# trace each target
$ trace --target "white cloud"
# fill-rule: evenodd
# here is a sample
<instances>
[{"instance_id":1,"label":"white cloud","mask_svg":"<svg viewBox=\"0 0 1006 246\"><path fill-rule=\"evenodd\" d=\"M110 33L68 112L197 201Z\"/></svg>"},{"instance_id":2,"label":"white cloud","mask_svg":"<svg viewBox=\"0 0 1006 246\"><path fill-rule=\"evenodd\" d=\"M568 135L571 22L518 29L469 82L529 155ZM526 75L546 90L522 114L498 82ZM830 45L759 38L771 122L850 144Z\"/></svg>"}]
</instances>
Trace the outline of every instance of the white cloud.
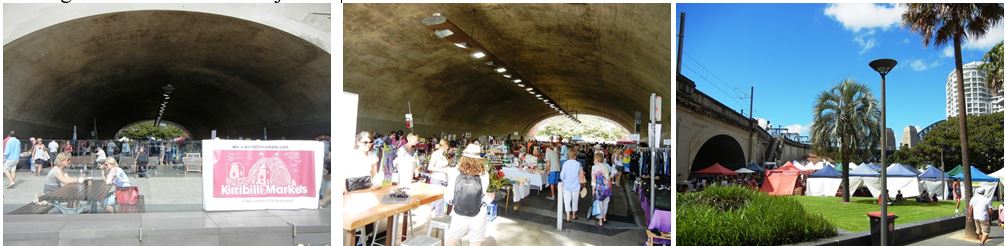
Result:
<instances>
[{"instance_id":1,"label":"white cloud","mask_svg":"<svg viewBox=\"0 0 1006 246\"><path fill-rule=\"evenodd\" d=\"M755 118L757 121L758 126L759 126L764 129L768 129L769 126L766 124L768 124L768 120L761 118Z\"/></svg>"},{"instance_id":2,"label":"white cloud","mask_svg":"<svg viewBox=\"0 0 1006 246\"><path fill-rule=\"evenodd\" d=\"M871 49L876 46L875 30L871 30L863 33L857 33L853 40L860 46L859 54L863 54Z\"/></svg>"},{"instance_id":3,"label":"white cloud","mask_svg":"<svg viewBox=\"0 0 1006 246\"><path fill-rule=\"evenodd\" d=\"M844 3L842 4L830 4L824 9L824 14L832 18L842 24L844 29L851 30L854 34L853 40L860 48L859 54L863 54L877 46L876 29L886 30L899 24L901 20L901 14L905 12L905 8L899 5L883 4L858 4Z\"/></svg>"},{"instance_id":4,"label":"white cloud","mask_svg":"<svg viewBox=\"0 0 1006 246\"><path fill-rule=\"evenodd\" d=\"M941 56L946 57L954 57L954 50L952 45L947 45L943 50L941 54Z\"/></svg>"},{"instance_id":5,"label":"white cloud","mask_svg":"<svg viewBox=\"0 0 1006 246\"><path fill-rule=\"evenodd\" d=\"M791 133L798 133L802 136L809 136L810 124L805 125L795 124L791 124L784 127Z\"/></svg>"},{"instance_id":6,"label":"white cloud","mask_svg":"<svg viewBox=\"0 0 1006 246\"><path fill-rule=\"evenodd\" d=\"M905 7L899 5L883 4L853 3L841 3L839 4L829 4L824 11L825 15L831 17L842 24L844 28L848 29L854 32L858 32L865 29L879 28L884 30L897 25L901 22L901 14L905 12Z\"/></svg>"},{"instance_id":7,"label":"white cloud","mask_svg":"<svg viewBox=\"0 0 1006 246\"><path fill-rule=\"evenodd\" d=\"M1001 20L998 24L987 32L984 36L976 38L974 37L968 37L962 46L962 49L971 49L980 50L984 52L987 51L1000 42L1004 41L1004 30L1003 21L1005 20Z\"/></svg>"},{"instance_id":8,"label":"white cloud","mask_svg":"<svg viewBox=\"0 0 1006 246\"><path fill-rule=\"evenodd\" d=\"M923 71L934 68L940 65L939 61L937 60L933 60L932 62L926 63L924 60L920 59L913 59L909 64L913 71Z\"/></svg>"}]
</instances>

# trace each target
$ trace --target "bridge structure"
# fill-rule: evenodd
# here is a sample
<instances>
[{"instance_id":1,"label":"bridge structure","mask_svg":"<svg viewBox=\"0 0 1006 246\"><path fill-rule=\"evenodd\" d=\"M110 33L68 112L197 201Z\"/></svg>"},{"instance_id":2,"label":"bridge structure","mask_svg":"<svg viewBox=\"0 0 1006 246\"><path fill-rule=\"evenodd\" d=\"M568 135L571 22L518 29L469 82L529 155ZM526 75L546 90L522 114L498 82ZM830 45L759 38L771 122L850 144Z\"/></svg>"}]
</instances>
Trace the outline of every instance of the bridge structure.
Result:
<instances>
[{"instance_id":1,"label":"bridge structure","mask_svg":"<svg viewBox=\"0 0 1006 246\"><path fill-rule=\"evenodd\" d=\"M757 120L745 116L697 89L694 81L678 73L677 77L676 134L676 153L675 168L678 181L687 180L691 172L719 163L725 167L734 170L744 167L748 163L762 163L776 161L795 160L804 158L811 153L809 144L790 139L782 135L774 136L757 125Z\"/></svg>"}]
</instances>

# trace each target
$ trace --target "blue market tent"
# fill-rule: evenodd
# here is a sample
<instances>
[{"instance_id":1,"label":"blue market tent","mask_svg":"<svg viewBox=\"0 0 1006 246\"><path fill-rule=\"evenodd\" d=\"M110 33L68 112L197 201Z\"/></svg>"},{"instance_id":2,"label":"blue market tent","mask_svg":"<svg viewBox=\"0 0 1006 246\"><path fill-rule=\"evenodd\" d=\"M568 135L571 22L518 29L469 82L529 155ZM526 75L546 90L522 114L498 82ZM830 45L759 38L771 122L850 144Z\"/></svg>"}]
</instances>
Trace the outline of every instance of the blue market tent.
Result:
<instances>
[{"instance_id":1,"label":"blue market tent","mask_svg":"<svg viewBox=\"0 0 1006 246\"><path fill-rule=\"evenodd\" d=\"M887 169L886 175L889 177L915 177L918 175L913 168L907 166L902 164L895 163L895 164L890 165Z\"/></svg>"},{"instance_id":2,"label":"blue market tent","mask_svg":"<svg viewBox=\"0 0 1006 246\"><path fill-rule=\"evenodd\" d=\"M765 170L759 165L755 163L750 163L744 168L760 173L764 173Z\"/></svg>"},{"instance_id":3,"label":"blue market tent","mask_svg":"<svg viewBox=\"0 0 1006 246\"><path fill-rule=\"evenodd\" d=\"M995 182L999 181L998 178L992 177L980 171L976 168L973 166L970 167L971 173L971 177L972 181L989 182ZM955 175L951 177L954 179L960 180L964 178L963 177L964 173L962 172Z\"/></svg>"},{"instance_id":4,"label":"blue market tent","mask_svg":"<svg viewBox=\"0 0 1006 246\"><path fill-rule=\"evenodd\" d=\"M937 180L941 180L947 177L946 176L940 169L939 169L932 165L928 165L926 170L921 174L918 176L920 179Z\"/></svg>"},{"instance_id":5,"label":"blue market tent","mask_svg":"<svg viewBox=\"0 0 1006 246\"><path fill-rule=\"evenodd\" d=\"M829 165L825 165L824 168L821 169L810 175L808 176L812 178L819 177L840 178L842 173L838 171L834 168Z\"/></svg>"}]
</instances>

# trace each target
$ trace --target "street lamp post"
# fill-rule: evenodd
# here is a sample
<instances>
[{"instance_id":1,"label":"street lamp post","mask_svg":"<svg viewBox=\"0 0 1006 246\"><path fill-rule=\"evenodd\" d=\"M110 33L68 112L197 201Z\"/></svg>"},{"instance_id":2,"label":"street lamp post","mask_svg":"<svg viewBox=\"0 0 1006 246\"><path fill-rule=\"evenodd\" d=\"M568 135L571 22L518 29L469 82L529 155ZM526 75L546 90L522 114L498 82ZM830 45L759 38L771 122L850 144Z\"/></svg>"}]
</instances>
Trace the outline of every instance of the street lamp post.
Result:
<instances>
[{"instance_id":1,"label":"street lamp post","mask_svg":"<svg viewBox=\"0 0 1006 246\"><path fill-rule=\"evenodd\" d=\"M886 95L886 75L896 66L897 62L892 59L877 59L869 63L869 66L879 73L881 77L881 122L882 126L880 130L881 132L881 168L880 172L881 186L881 212L880 210L881 218L880 220L882 228L880 232L882 246L887 246L888 230L888 218L887 205L888 195L886 177L886 153L887 149L886 142Z\"/></svg>"}]
</instances>

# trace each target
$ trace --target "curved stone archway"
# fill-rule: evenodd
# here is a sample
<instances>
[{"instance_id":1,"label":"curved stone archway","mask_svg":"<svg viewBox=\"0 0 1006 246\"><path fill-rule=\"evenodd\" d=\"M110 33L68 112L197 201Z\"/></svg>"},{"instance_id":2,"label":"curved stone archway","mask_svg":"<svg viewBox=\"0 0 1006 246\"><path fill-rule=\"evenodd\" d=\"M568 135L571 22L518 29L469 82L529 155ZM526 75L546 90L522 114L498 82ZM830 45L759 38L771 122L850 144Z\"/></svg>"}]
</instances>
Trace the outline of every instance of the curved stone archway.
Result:
<instances>
[{"instance_id":1,"label":"curved stone archway","mask_svg":"<svg viewBox=\"0 0 1006 246\"><path fill-rule=\"evenodd\" d=\"M331 55L311 42L281 30L251 21L221 15L184 11L142 10L95 15L56 24L25 35L4 45L4 126L25 135L53 138L69 138L74 125L89 130L96 122L99 138L110 138L120 128L133 122L155 118L161 99L161 87L170 83L176 88L163 118L183 125L198 139L208 138L211 130L218 130L218 136L260 138L266 128L270 138L306 139L330 132Z\"/></svg>"},{"instance_id":2,"label":"curved stone archway","mask_svg":"<svg viewBox=\"0 0 1006 246\"><path fill-rule=\"evenodd\" d=\"M419 135L429 134L470 132L474 134L502 135L528 132L537 122L557 114L553 110L460 49L436 37L420 20L435 13L441 13L508 64L570 113L596 115L613 120L624 126L633 126L637 110L647 117L650 93L656 93L663 97L663 109L670 109L671 93L671 6L667 4L345 4L344 55L344 90L359 95L359 130L376 130L382 132L404 128L404 114L411 108ZM663 139L671 138L670 110L662 110Z\"/></svg>"},{"instance_id":3,"label":"curved stone archway","mask_svg":"<svg viewBox=\"0 0 1006 246\"><path fill-rule=\"evenodd\" d=\"M745 166L744 157L744 151L738 141L729 135L717 135L706 140L696 153L693 159L691 170L699 170L717 163L731 170L738 169Z\"/></svg>"}]
</instances>

